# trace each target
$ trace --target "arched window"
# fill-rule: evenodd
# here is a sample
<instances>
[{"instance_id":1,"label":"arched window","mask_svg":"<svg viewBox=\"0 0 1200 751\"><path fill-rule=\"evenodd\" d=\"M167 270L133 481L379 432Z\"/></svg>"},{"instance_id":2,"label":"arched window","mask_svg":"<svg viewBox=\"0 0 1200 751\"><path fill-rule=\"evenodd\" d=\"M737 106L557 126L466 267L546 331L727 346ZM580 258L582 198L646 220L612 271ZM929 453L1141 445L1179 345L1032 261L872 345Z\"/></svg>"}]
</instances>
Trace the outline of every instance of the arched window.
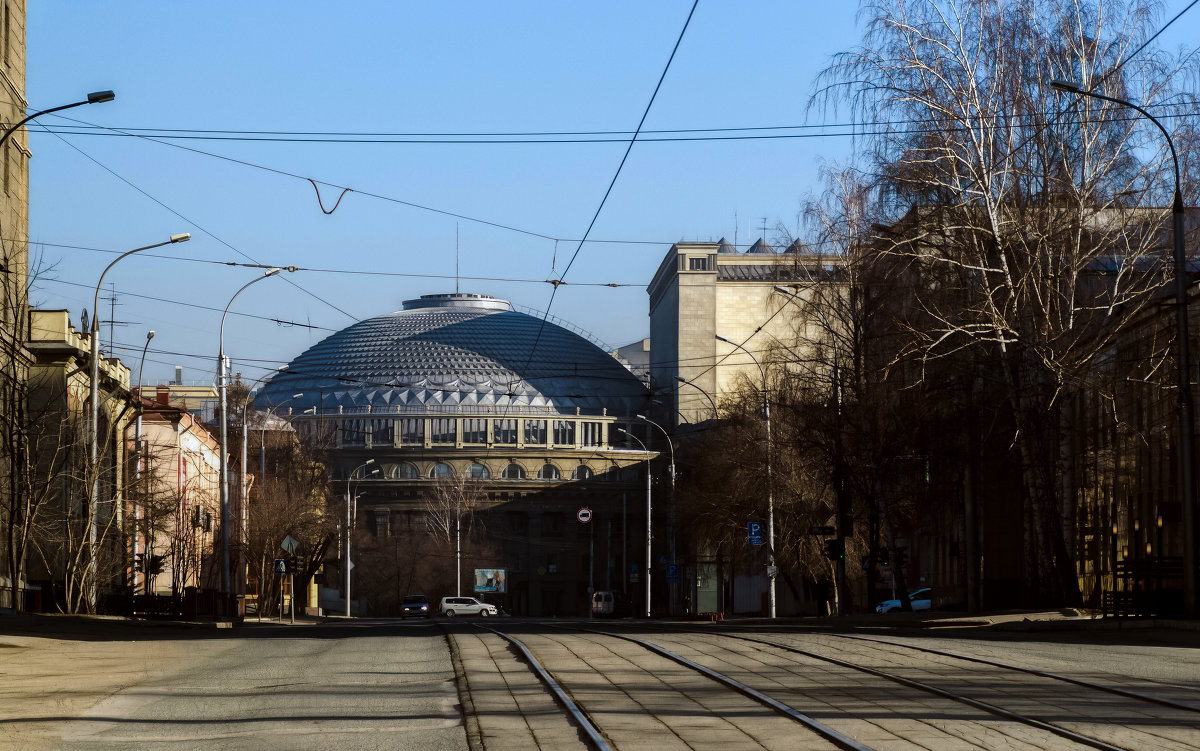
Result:
<instances>
[{"instance_id":1,"label":"arched window","mask_svg":"<svg viewBox=\"0 0 1200 751\"><path fill-rule=\"evenodd\" d=\"M538 476L539 479L548 480L555 480L560 478L559 469L552 464L548 463L543 465L539 471Z\"/></svg>"},{"instance_id":2,"label":"arched window","mask_svg":"<svg viewBox=\"0 0 1200 751\"><path fill-rule=\"evenodd\" d=\"M519 465L515 463L511 463L505 467L502 475L504 479L520 480L526 477L524 469Z\"/></svg>"},{"instance_id":3,"label":"arched window","mask_svg":"<svg viewBox=\"0 0 1200 751\"><path fill-rule=\"evenodd\" d=\"M580 465L574 470L573 479L578 480L588 480L594 475L591 469L585 465Z\"/></svg>"},{"instance_id":4,"label":"arched window","mask_svg":"<svg viewBox=\"0 0 1200 751\"><path fill-rule=\"evenodd\" d=\"M451 467L447 464L438 461L433 467L430 473L430 477L436 479L450 477L453 473Z\"/></svg>"},{"instance_id":5,"label":"arched window","mask_svg":"<svg viewBox=\"0 0 1200 751\"><path fill-rule=\"evenodd\" d=\"M402 463L395 466L392 478L397 479L405 480L416 479L420 476L416 467L409 463Z\"/></svg>"},{"instance_id":6,"label":"arched window","mask_svg":"<svg viewBox=\"0 0 1200 751\"><path fill-rule=\"evenodd\" d=\"M472 479L490 479L490 472L485 465L478 463L472 463L468 469L468 476Z\"/></svg>"}]
</instances>

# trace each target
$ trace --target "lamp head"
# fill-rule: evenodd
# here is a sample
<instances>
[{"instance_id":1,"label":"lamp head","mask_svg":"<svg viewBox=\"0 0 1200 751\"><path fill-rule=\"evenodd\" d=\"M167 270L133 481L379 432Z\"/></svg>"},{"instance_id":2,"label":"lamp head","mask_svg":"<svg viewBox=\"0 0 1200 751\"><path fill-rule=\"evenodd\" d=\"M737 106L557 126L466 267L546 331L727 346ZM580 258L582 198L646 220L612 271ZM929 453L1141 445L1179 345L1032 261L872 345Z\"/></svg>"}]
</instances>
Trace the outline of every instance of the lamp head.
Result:
<instances>
[{"instance_id":1,"label":"lamp head","mask_svg":"<svg viewBox=\"0 0 1200 751\"><path fill-rule=\"evenodd\" d=\"M109 89L105 91L101 91L89 93L87 96L87 103L102 103L112 101L115 99L115 93Z\"/></svg>"},{"instance_id":2,"label":"lamp head","mask_svg":"<svg viewBox=\"0 0 1200 751\"><path fill-rule=\"evenodd\" d=\"M688 381L682 377L680 376L676 376L675 379L679 382L684 383L688 383Z\"/></svg>"},{"instance_id":3,"label":"lamp head","mask_svg":"<svg viewBox=\"0 0 1200 751\"><path fill-rule=\"evenodd\" d=\"M299 393L294 394L289 398L294 399L295 399L299 398L303 396L303 392Z\"/></svg>"},{"instance_id":4,"label":"lamp head","mask_svg":"<svg viewBox=\"0 0 1200 751\"><path fill-rule=\"evenodd\" d=\"M153 330L149 330L146 337L147 341L151 340L153 339L155 335L155 331Z\"/></svg>"},{"instance_id":5,"label":"lamp head","mask_svg":"<svg viewBox=\"0 0 1200 751\"><path fill-rule=\"evenodd\" d=\"M714 334L715 338L720 341L727 343L732 343L727 338L721 335L718 334Z\"/></svg>"},{"instance_id":6,"label":"lamp head","mask_svg":"<svg viewBox=\"0 0 1200 751\"><path fill-rule=\"evenodd\" d=\"M190 233L181 233L170 236L169 241L171 243L175 243L186 242L190 240Z\"/></svg>"},{"instance_id":7,"label":"lamp head","mask_svg":"<svg viewBox=\"0 0 1200 751\"><path fill-rule=\"evenodd\" d=\"M1080 94L1084 93L1083 89L1078 83L1062 79L1055 79L1050 81L1050 87L1056 91L1067 93Z\"/></svg>"},{"instance_id":8,"label":"lamp head","mask_svg":"<svg viewBox=\"0 0 1200 751\"><path fill-rule=\"evenodd\" d=\"M272 268L265 272L264 276L267 277L273 276L277 274L281 271L281 268L277 267Z\"/></svg>"}]
</instances>

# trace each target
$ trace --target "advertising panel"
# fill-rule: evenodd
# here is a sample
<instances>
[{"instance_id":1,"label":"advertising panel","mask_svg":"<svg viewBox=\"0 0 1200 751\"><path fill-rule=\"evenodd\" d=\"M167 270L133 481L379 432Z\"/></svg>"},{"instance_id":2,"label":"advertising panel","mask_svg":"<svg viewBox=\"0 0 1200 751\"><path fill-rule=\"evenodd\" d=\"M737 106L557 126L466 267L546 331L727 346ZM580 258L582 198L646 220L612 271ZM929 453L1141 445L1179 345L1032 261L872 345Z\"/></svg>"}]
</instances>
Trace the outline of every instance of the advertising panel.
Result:
<instances>
[{"instance_id":1,"label":"advertising panel","mask_svg":"<svg viewBox=\"0 0 1200 751\"><path fill-rule=\"evenodd\" d=\"M506 593L506 569L474 569L474 591L478 593Z\"/></svg>"}]
</instances>

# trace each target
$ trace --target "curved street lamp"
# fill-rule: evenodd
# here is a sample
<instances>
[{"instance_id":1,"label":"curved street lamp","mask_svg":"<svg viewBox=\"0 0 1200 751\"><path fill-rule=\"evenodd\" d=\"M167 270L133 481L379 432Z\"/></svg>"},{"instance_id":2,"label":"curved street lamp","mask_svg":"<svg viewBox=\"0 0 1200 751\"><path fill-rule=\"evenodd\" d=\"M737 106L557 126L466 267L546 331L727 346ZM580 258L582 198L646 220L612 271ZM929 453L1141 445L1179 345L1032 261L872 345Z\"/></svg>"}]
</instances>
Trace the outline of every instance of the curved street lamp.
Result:
<instances>
[{"instance_id":1,"label":"curved street lamp","mask_svg":"<svg viewBox=\"0 0 1200 751\"><path fill-rule=\"evenodd\" d=\"M135 427L134 470L134 482L137 493L141 492L140 483L142 468L142 437L144 396L142 392L142 383L145 358L148 350L148 345L155 335L155 330L148 330L146 339L140 359L137 378L138 398ZM139 545L138 538L138 529L141 506L135 501L133 508L133 528L132 543L133 564L131 568L131 597L136 595L137 585L137 558ZM150 542L147 538L147 550L150 546Z\"/></svg>"},{"instance_id":2,"label":"curved street lamp","mask_svg":"<svg viewBox=\"0 0 1200 751\"><path fill-rule=\"evenodd\" d=\"M1056 91L1106 101L1135 110L1153 123L1164 135L1172 157L1175 183L1172 205L1173 258L1176 305L1176 330L1178 438L1179 489L1183 513L1184 535L1184 613L1192 617L1198 613L1197 570L1197 542L1193 443L1194 411L1190 382L1189 333L1187 288L1189 283L1184 242L1184 206L1181 191L1180 171L1177 153L1169 133L1161 123L1143 108L1129 101L1107 96L1085 89L1077 82L1055 79L1049 85Z\"/></svg>"},{"instance_id":3,"label":"curved street lamp","mask_svg":"<svg viewBox=\"0 0 1200 751\"><path fill-rule=\"evenodd\" d=\"M662 433L668 444L670 460L669 468L670 486L670 491L668 511L669 520L668 527L669 531L668 538L670 563L676 564L675 538L676 468L673 443L670 436L663 426L651 420L643 414L636 414L637 418L655 427ZM668 607L673 615L677 597L677 582L671 582L671 595Z\"/></svg>"},{"instance_id":4,"label":"curved street lamp","mask_svg":"<svg viewBox=\"0 0 1200 751\"><path fill-rule=\"evenodd\" d=\"M98 297L106 274L122 259L139 252L189 240L190 233L173 234L167 241L141 247L125 252L109 263L102 273L96 286L92 311L93 315L89 329L90 343L90 375L89 468L92 474L91 483L91 497L89 501L88 560L88 600L90 608L94 613L97 600L97 562L96 549L98 542L98 499L99 489L98 442L99 398L99 324ZM8 134L0 139L0 149ZM67 107L43 111L48 112Z\"/></svg>"},{"instance_id":5,"label":"curved street lamp","mask_svg":"<svg viewBox=\"0 0 1200 751\"><path fill-rule=\"evenodd\" d=\"M766 372L759 360L745 347L720 335L715 335L716 339L741 350L751 359L760 371L762 380L763 410L765 421L766 442L765 446L766 454L768 533L768 618L776 619L776 587L775 576L777 572L774 541L774 518L773 487L771 457L771 429L767 379Z\"/></svg>"},{"instance_id":6,"label":"curved street lamp","mask_svg":"<svg viewBox=\"0 0 1200 751\"><path fill-rule=\"evenodd\" d=\"M278 274L283 269L276 267L268 270L262 275L248 282L235 292L225 307L221 320L219 332L218 384L221 417L220 424L220 445L219 458L220 464L219 493L220 497L223 552L223 566L222 593L227 597L230 593L229 516L228 471L228 438L226 358L224 349L223 336L225 322L230 308L239 295L252 285Z\"/></svg>"},{"instance_id":7,"label":"curved street lamp","mask_svg":"<svg viewBox=\"0 0 1200 751\"><path fill-rule=\"evenodd\" d=\"M2 149L11 135L26 123L42 115L60 111L88 104L109 102L115 99L114 91L108 90L89 93L85 100L37 111L27 116L13 125L8 127L0 138L0 149Z\"/></svg>"},{"instance_id":8,"label":"curved street lamp","mask_svg":"<svg viewBox=\"0 0 1200 751\"><path fill-rule=\"evenodd\" d=\"M646 458L646 547L644 579L645 601L645 618L651 618L651 576L652 554L652 501L651 472L650 461L652 457L645 443L630 432L622 428L616 429L635 441L641 446Z\"/></svg>"},{"instance_id":9,"label":"curved street lamp","mask_svg":"<svg viewBox=\"0 0 1200 751\"><path fill-rule=\"evenodd\" d=\"M346 597L345 614L347 618L351 618L351 538L353 527L353 522L352 507L356 506L357 496L353 493L351 484L355 475L362 469L375 463L375 459L369 459L351 471L347 478L346 496L347 510L345 541L345 591ZM381 474L379 467L374 467L368 474Z\"/></svg>"},{"instance_id":10,"label":"curved street lamp","mask_svg":"<svg viewBox=\"0 0 1200 751\"><path fill-rule=\"evenodd\" d=\"M711 395L705 390L693 382L686 379L680 376L675 376L675 379L681 384L691 386L701 393L708 401L713 411L713 417L715 420L718 416L718 409Z\"/></svg>"}]
</instances>

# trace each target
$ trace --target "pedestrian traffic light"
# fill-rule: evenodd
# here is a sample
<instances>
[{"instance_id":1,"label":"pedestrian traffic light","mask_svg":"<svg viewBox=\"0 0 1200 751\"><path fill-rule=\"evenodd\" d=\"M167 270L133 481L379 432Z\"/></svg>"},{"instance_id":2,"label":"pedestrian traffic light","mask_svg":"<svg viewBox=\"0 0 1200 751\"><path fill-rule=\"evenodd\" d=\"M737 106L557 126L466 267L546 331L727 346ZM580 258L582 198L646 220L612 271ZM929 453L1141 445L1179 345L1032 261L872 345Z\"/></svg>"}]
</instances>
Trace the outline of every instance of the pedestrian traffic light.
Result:
<instances>
[{"instance_id":1,"label":"pedestrian traffic light","mask_svg":"<svg viewBox=\"0 0 1200 751\"><path fill-rule=\"evenodd\" d=\"M824 539L825 551L826 558L832 561L840 561L844 560L845 552L844 540L842 538Z\"/></svg>"},{"instance_id":2,"label":"pedestrian traffic light","mask_svg":"<svg viewBox=\"0 0 1200 751\"><path fill-rule=\"evenodd\" d=\"M878 552L878 560L881 566L891 566L890 553L888 547L881 547Z\"/></svg>"}]
</instances>

